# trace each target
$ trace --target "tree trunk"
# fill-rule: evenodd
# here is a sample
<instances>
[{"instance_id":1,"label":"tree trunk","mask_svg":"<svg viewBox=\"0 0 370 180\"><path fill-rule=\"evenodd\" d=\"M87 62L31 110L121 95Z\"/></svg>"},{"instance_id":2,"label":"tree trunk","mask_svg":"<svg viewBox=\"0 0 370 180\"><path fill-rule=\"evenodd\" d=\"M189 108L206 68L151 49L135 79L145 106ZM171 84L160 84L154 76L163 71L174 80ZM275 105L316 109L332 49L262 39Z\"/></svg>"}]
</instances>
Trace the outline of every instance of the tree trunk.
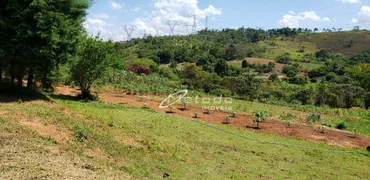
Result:
<instances>
[{"instance_id":1,"label":"tree trunk","mask_svg":"<svg viewBox=\"0 0 370 180\"><path fill-rule=\"evenodd\" d=\"M33 86L34 74L32 69L30 69L28 74L27 87L28 88L32 88Z\"/></svg>"},{"instance_id":2,"label":"tree trunk","mask_svg":"<svg viewBox=\"0 0 370 180\"><path fill-rule=\"evenodd\" d=\"M18 75L16 79L17 79L18 83L17 81L17 86L19 87L23 87L23 81L22 83L23 79L23 76L22 75Z\"/></svg>"},{"instance_id":3,"label":"tree trunk","mask_svg":"<svg viewBox=\"0 0 370 180\"><path fill-rule=\"evenodd\" d=\"M81 93L82 97L82 98L91 100L92 96L90 90L86 88L82 89L81 90L82 95Z\"/></svg>"}]
</instances>

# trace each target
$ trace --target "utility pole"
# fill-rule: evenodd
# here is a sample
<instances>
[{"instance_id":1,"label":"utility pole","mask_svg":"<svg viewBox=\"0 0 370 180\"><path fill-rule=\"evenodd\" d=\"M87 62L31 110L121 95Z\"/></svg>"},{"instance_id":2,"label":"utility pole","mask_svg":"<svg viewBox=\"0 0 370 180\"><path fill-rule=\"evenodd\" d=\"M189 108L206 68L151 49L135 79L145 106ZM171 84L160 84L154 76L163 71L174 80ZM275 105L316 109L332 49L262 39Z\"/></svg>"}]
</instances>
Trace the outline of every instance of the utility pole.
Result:
<instances>
[{"instance_id":1,"label":"utility pole","mask_svg":"<svg viewBox=\"0 0 370 180\"><path fill-rule=\"evenodd\" d=\"M173 21L169 20L168 19L167 24L170 28L170 36L173 36L175 33L175 28L178 24L178 22L177 21Z\"/></svg>"},{"instance_id":2,"label":"utility pole","mask_svg":"<svg viewBox=\"0 0 370 180\"><path fill-rule=\"evenodd\" d=\"M136 26L132 25L124 25L123 27L126 32L127 36L127 41L131 40L132 34L135 30L136 28Z\"/></svg>"}]
</instances>

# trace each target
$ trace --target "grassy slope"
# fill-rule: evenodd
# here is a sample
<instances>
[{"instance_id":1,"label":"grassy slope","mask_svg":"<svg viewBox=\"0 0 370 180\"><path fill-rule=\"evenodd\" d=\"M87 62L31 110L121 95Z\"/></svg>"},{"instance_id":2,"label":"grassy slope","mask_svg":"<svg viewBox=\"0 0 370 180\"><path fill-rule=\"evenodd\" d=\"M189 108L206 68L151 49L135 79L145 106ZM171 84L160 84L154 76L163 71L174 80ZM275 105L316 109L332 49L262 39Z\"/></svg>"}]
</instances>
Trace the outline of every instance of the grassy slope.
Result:
<instances>
[{"instance_id":1,"label":"grassy slope","mask_svg":"<svg viewBox=\"0 0 370 180\"><path fill-rule=\"evenodd\" d=\"M145 110L115 105L85 103L66 100L58 100L58 105L53 105L42 103L0 104L1 112L8 112L6 116L1 119L1 129L7 129L13 138L8 140L8 144L23 139L16 135L19 127L14 120L17 112L21 111L29 119L36 118L46 124L52 124L63 127L71 131L72 141L62 146L66 150L85 161L90 161L95 166L124 172L130 174L134 177L139 178L147 177L152 178L161 178L166 171L174 179L200 179L206 177L210 179L243 178L264 178L273 177L277 179L289 178L293 179L312 178L336 178L349 179L360 178L364 179L370 176L369 156L324 152L313 150L306 150L268 144L262 144L212 128L203 123L197 121L160 114ZM322 144L284 138L266 134L259 134L236 128L219 125L210 125L236 134L273 142L277 141L292 144L320 148L341 150L342 149ZM47 140L29 142L43 147ZM1 172L8 173L7 161L2 167ZM90 151L99 152L93 155L89 154ZM7 145L1 141L2 148ZM82 142L76 141L77 136ZM15 128L7 125L14 124ZM30 150L38 153L34 148ZM27 166L27 164L22 164L18 166ZM4 139L3 133L0 139Z\"/></svg>"},{"instance_id":2,"label":"grassy slope","mask_svg":"<svg viewBox=\"0 0 370 180\"><path fill-rule=\"evenodd\" d=\"M366 50L370 50L369 48L370 40L370 32L366 31L352 31L348 32L340 32L324 33L320 33L308 35L302 35L298 36L298 42L307 42L312 43L316 45L318 49L326 49L333 52L340 53L349 57L361 53Z\"/></svg>"}]
</instances>

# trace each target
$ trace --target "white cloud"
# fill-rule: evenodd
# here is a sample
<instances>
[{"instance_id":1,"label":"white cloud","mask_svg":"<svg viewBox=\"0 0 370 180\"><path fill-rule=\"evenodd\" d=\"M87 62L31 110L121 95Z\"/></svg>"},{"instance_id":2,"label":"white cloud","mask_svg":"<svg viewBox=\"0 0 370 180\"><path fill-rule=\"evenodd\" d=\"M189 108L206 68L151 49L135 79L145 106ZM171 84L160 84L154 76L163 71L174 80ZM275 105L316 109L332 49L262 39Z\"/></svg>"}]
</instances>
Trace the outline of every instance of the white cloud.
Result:
<instances>
[{"instance_id":1,"label":"white cloud","mask_svg":"<svg viewBox=\"0 0 370 180\"><path fill-rule=\"evenodd\" d=\"M114 9L120 9L126 4L122 3L118 3L114 1L109 1L108 3L111 8Z\"/></svg>"},{"instance_id":2,"label":"white cloud","mask_svg":"<svg viewBox=\"0 0 370 180\"><path fill-rule=\"evenodd\" d=\"M103 21L104 20L96 19L88 18L87 21L88 24L96 26L103 26L101 27L106 26L109 25Z\"/></svg>"},{"instance_id":3,"label":"white cloud","mask_svg":"<svg viewBox=\"0 0 370 180\"><path fill-rule=\"evenodd\" d=\"M104 38L104 35L107 34L106 26L111 26L111 24L109 24L104 21L100 19L94 18L88 18L83 24L84 28L91 34L96 34L100 32L103 38Z\"/></svg>"},{"instance_id":4,"label":"white cloud","mask_svg":"<svg viewBox=\"0 0 370 180\"><path fill-rule=\"evenodd\" d=\"M337 1L341 1L343 3L351 3L351 4L355 3L359 3L362 1L360 0L335 0Z\"/></svg>"},{"instance_id":5,"label":"white cloud","mask_svg":"<svg viewBox=\"0 0 370 180\"><path fill-rule=\"evenodd\" d=\"M107 14L105 13L101 13L93 15L95 17L99 19L107 19L111 17Z\"/></svg>"},{"instance_id":6,"label":"white cloud","mask_svg":"<svg viewBox=\"0 0 370 180\"><path fill-rule=\"evenodd\" d=\"M141 8L140 7L136 7L132 9L132 11L137 12L141 11Z\"/></svg>"},{"instance_id":7,"label":"white cloud","mask_svg":"<svg viewBox=\"0 0 370 180\"><path fill-rule=\"evenodd\" d=\"M299 23L301 22L299 21L329 21L331 20L327 17L321 17L316 14L316 12L312 11L307 11L298 13L292 12L294 11L289 11L289 13L283 16L283 17L279 22L279 24L283 27L288 27L295 28L300 27Z\"/></svg>"},{"instance_id":8,"label":"white cloud","mask_svg":"<svg viewBox=\"0 0 370 180\"><path fill-rule=\"evenodd\" d=\"M222 14L222 10L211 5L206 8L202 9L198 6L198 0L154 0L153 6L154 10L147 14L145 18L137 18L133 23L137 28L136 34L132 36L142 36L144 29L148 34L157 35L170 35L170 29L166 22L169 21L176 21L178 25L176 26L175 30L175 34L188 34L188 32L191 32L191 28L185 26L185 24L192 25L194 22L194 15L196 15L197 31L204 27L203 22L206 16L210 16L211 19L214 19L213 16L220 15Z\"/></svg>"},{"instance_id":9,"label":"white cloud","mask_svg":"<svg viewBox=\"0 0 370 180\"><path fill-rule=\"evenodd\" d=\"M357 17L352 19L352 23L365 23L370 22L370 6L362 6L360 10L360 12L359 12Z\"/></svg>"},{"instance_id":10,"label":"white cloud","mask_svg":"<svg viewBox=\"0 0 370 180\"><path fill-rule=\"evenodd\" d=\"M142 37L145 32L154 36L159 35L169 35L171 31L166 21L176 21L178 24L175 29L175 34L187 34L192 31L191 27L186 28L185 24L193 25L193 19L196 14L196 20L197 30L203 29L204 27L206 15L211 20L215 19L215 16L222 14L222 10L211 5L209 5L204 8L200 8L197 0L150 0L154 2L152 3L153 10L148 12L143 10L143 16L137 18L130 24L136 27L132 37ZM84 25L90 34L95 34L99 31L101 31L101 35L104 39L113 38L113 40L118 41L125 40L127 35L126 34L122 27L123 24L119 24L113 28L109 28L110 25L106 23L102 20L104 16L92 16L95 18L87 19ZM126 10L122 4L123 3L115 3L120 1L116 0L116 2L112 1L109 1L110 6L119 9ZM129 11L142 11L141 7L135 7ZM112 16L113 20L116 17Z\"/></svg>"}]
</instances>

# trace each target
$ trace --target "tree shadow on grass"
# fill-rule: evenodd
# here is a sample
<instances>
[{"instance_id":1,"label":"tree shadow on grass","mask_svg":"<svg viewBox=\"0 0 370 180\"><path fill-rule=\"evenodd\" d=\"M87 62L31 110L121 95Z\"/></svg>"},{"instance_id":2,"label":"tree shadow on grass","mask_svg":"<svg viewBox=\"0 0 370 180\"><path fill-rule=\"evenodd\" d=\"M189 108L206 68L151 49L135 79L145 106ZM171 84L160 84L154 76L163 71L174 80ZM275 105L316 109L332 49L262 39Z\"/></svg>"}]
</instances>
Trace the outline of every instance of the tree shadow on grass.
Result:
<instances>
[{"instance_id":1,"label":"tree shadow on grass","mask_svg":"<svg viewBox=\"0 0 370 180\"><path fill-rule=\"evenodd\" d=\"M57 100L61 100L76 101L81 101L81 99L76 96L67 95L59 94L50 94L49 96L53 99Z\"/></svg>"},{"instance_id":2,"label":"tree shadow on grass","mask_svg":"<svg viewBox=\"0 0 370 180\"><path fill-rule=\"evenodd\" d=\"M25 102L38 100L42 100L49 101L48 97L41 93L36 89L28 89L24 87L17 87L14 85L10 83L6 82L0 82L0 103L4 103L21 102Z\"/></svg>"}]
</instances>

